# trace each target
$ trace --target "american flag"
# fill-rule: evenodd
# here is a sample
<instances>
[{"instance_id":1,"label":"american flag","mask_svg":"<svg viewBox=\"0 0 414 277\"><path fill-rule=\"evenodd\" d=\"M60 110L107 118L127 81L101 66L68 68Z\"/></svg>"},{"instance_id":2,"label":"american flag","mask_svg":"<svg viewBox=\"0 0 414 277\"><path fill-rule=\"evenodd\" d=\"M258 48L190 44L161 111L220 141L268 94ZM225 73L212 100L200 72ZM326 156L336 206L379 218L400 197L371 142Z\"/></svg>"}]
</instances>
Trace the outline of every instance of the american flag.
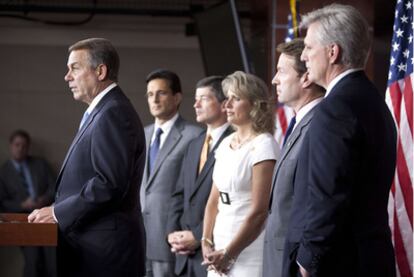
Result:
<instances>
[{"instance_id":1,"label":"american flag","mask_svg":"<svg viewBox=\"0 0 414 277\"><path fill-rule=\"evenodd\" d=\"M386 93L386 101L393 115L398 132L397 151L397 162L396 171L390 195L389 207L390 222L393 238L393 242L395 250L398 275L404 277L413 277L413 159L413 89L412 85L413 81L413 0L397 0L393 30L393 35L391 47L390 69L388 79L388 85Z\"/></svg>"},{"instance_id":2,"label":"american flag","mask_svg":"<svg viewBox=\"0 0 414 277\"><path fill-rule=\"evenodd\" d=\"M294 114L294 110L280 103L277 104L276 111L276 127L275 136L276 140L281 147L283 144L283 139L290 121ZM288 23L287 34L284 42L290 42L293 38L298 37L298 25L299 21L298 6L298 0L290 0L290 13L288 17Z\"/></svg>"}]
</instances>

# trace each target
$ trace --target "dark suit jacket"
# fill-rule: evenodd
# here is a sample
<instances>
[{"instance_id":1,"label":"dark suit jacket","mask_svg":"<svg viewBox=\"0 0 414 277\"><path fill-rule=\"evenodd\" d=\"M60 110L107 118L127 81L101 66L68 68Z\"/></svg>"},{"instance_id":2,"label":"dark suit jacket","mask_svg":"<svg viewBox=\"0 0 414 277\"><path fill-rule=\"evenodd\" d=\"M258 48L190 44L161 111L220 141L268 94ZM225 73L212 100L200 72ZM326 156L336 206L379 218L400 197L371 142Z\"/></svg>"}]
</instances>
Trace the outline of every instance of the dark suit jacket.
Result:
<instances>
[{"instance_id":1,"label":"dark suit jacket","mask_svg":"<svg viewBox=\"0 0 414 277\"><path fill-rule=\"evenodd\" d=\"M298 157L305 137L307 133L316 107L313 107L302 119L295 128L282 150L280 158L277 162L274 170L272 186L272 192L269 213L265 229L265 236L263 262L263 277L280 277L282 273L283 251L290 216L293 194L293 184L298 161Z\"/></svg>"},{"instance_id":2,"label":"dark suit jacket","mask_svg":"<svg viewBox=\"0 0 414 277\"><path fill-rule=\"evenodd\" d=\"M215 160L215 150L221 142L223 138L227 136L233 131L231 127L228 127L208 155L207 160L200 174L198 168L201 152L206 134L205 132L195 139L190 143L184 157L181 171L179 179L177 183L177 188L174 194L171 202L167 228L168 233L181 230L190 230L193 234L196 240L200 241L202 236L204 212L207 201L211 190L212 182L212 176ZM175 274L180 275L189 270L189 266L193 267L190 271L195 273L195 276L200 277L206 276L207 272L205 267L201 266L202 258L201 248L197 248L195 255L176 255L176 259ZM191 259L191 264L186 262Z\"/></svg>"},{"instance_id":3,"label":"dark suit jacket","mask_svg":"<svg viewBox=\"0 0 414 277\"><path fill-rule=\"evenodd\" d=\"M183 158L190 141L201 134L202 130L201 128L184 120L179 116L170 131L157 155L152 172L149 175L147 169L148 157L146 160L146 166L141 188L141 202L147 238L147 258L151 260L174 262L174 257L166 240L168 234L167 229L168 214L170 209L171 197L175 189L181 168ZM145 128L146 142L148 151L154 128L153 124Z\"/></svg>"},{"instance_id":4,"label":"dark suit jacket","mask_svg":"<svg viewBox=\"0 0 414 277\"><path fill-rule=\"evenodd\" d=\"M314 276L362 276L395 276L394 256L388 223L387 207L389 192L395 170L396 154L396 131L392 117L382 97L361 70L348 75L338 82L327 97L319 104L302 147L295 179L294 197L290 224L287 238L286 261L284 265L285 276L294 276L297 267L295 259Z\"/></svg>"},{"instance_id":5,"label":"dark suit jacket","mask_svg":"<svg viewBox=\"0 0 414 277\"><path fill-rule=\"evenodd\" d=\"M29 197L29 194L24 186L20 177L11 160L7 160L0 169L0 211L5 212L15 212L19 213L26 212L32 212L22 209L21 203ZM55 191L55 186L56 178L46 161L40 158L32 157L28 157L26 161L32 178L35 193L38 197L43 196L47 198L49 204L53 202Z\"/></svg>"},{"instance_id":6,"label":"dark suit jacket","mask_svg":"<svg viewBox=\"0 0 414 277\"><path fill-rule=\"evenodd\" d=\"M63 163L57 182L57 193L54 207L54 211L58 221L59 231L58 256L58 266L59 276L143 276L145 272L145 240L138 195L145 161L145 141L143 129L139 118L132 105L119 87L115 87L106 95L99 102L75 137Z\"/></svg>"}]
</instances>

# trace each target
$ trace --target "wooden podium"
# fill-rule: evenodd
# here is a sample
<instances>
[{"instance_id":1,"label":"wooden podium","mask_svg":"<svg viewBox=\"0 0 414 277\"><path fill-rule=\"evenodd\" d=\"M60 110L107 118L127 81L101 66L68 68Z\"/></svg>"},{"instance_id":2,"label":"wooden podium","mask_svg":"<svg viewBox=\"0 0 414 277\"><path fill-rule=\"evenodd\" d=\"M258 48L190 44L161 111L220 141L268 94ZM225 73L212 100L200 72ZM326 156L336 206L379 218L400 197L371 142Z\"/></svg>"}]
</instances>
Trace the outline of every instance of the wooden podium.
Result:
<instances>
[{"instance_id":1,"label":"wooden podium","mask_svg":"<svg viewBox=\"0 0 414 277\"><path fill-rule=\"evenodd\" d=\"M15 213L0 213L0 246L57 246L57 224L53 223L28 223L27 218L29 214Z\"/></svg>"}]
</instances>

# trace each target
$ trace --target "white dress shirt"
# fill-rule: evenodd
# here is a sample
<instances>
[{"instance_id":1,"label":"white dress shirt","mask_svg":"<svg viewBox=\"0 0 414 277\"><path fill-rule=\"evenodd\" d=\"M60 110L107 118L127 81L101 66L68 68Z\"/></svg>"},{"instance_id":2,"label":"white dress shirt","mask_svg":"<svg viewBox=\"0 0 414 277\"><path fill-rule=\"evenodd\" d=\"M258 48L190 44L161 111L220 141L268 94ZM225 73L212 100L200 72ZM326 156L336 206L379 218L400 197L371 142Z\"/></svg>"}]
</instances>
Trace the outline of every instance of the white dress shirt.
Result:
<instances>
[{"instance_id":1,"label":"white dress shirt","mask_svg":"<svg viewBox=\"0 0 414 277\"><path fill-rule=\"evenodd\" d=\"M154 131L151 140L151 146L156 136L156 131L159 127L163 131L161 135L160 136L160 144L159 149L161 149L168 135L179 116L178 111L172 118L165 122L161 125L158 125L156 122L154 125Z\"/></svg>"},{"instance_id":2,"label":"white dress shirt","mask_svg":"<svg viewBox=\"0 0 414 277\"><path fill-rule=\"evenodd\" d=\"M230 124L226 122L226 123L216 128L212 129L209 133L212 139L211 140L209 149L212 150L222 135L226 130L229 126Z\"/></svg>"},{"instance_id":3,"label":"white dress shirt","mask_svg":"<svg viewBox=\"0 0 414 277\"><path fill-rule=\"evenodd\" d=\"M323 97L320 97L313 100L302 107L300 109L296 115L296 122L292 131L293 133L293 131L299 123L305 116L308 112L323 100Z\"/></svg>"}]
</instances>

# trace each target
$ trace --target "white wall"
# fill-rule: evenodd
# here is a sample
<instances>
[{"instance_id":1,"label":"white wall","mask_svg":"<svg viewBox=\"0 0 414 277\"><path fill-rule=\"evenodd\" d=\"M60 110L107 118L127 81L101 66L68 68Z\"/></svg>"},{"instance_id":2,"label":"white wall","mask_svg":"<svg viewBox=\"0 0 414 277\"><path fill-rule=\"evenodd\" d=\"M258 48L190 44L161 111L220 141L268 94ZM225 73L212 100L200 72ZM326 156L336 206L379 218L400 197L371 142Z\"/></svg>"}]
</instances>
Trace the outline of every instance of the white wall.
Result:
<instances>
[{"instance_id":1,"label":"white wall","mask_svg":"<svg viewBox=\"0 0 414 277\"><path fill-rule=\"evenodd\" d=\"M22 128L30 132L33 139L32 154L45 157L57 172L76 132L86 105L73 100L71 93L63 79L66 69L67 47L78 40L90 37L104 37L110 39L120 54L121 63L119 83L134 105L144 124L152 122L144 96L146 91L145 78L148 73L158 67L168 68L176 72L181 78L184 95L184 102L181 106L181 112L186 119L194 120L193 103L193 92L195 84L204 74L197 38L184 36L184 25L187 19L167 18L148 18L129 16L105 16L99 15L86 25L65 27L48 25L13 19L0 18L0 164L8 157L8 138L13 129ZM21 276L23 262L19 247L0 248L0 276ZM46 19L52 16L57 20L71 20L73 16L55 15L46 14L42 15L32 14ZM78 15L76 19L85 17L85 15Z\"/></svg>"},{"instance_id":2,"label":"white wall","mask_svg":"<svg viewBox=\"0 0 414 277\"><path fill-rule=\"evenodd\" d=\"M48 25L7 18L0 18L0 74L1 78L0 101L0 163L8 157L8 136L15 128L22 128L30 132L33 138L32 154L46 157L57 171L74 136L83 113L86 108L85 104L74 101L63 79L66 69L67 47L78 40L90 37L105 37L112 41L120 55L121 63L119 83L134 105L144 124L152 122L144 96L146 91L145 76L154 69L161 67L175 71L181 78L184 95L184 102L181 106L181 113L188 119L194 121L193 102L193 94L195 83L204 76L203 67L197 37L186 37L184 33L184 24L189 20L184 18L165 18L98 15L88 24L77 26L64 26ZM74 16L43 14L31 14L36 17L72 20ZM77 20L86 15L76 15Z\"/></svg>"}]
</instances>

